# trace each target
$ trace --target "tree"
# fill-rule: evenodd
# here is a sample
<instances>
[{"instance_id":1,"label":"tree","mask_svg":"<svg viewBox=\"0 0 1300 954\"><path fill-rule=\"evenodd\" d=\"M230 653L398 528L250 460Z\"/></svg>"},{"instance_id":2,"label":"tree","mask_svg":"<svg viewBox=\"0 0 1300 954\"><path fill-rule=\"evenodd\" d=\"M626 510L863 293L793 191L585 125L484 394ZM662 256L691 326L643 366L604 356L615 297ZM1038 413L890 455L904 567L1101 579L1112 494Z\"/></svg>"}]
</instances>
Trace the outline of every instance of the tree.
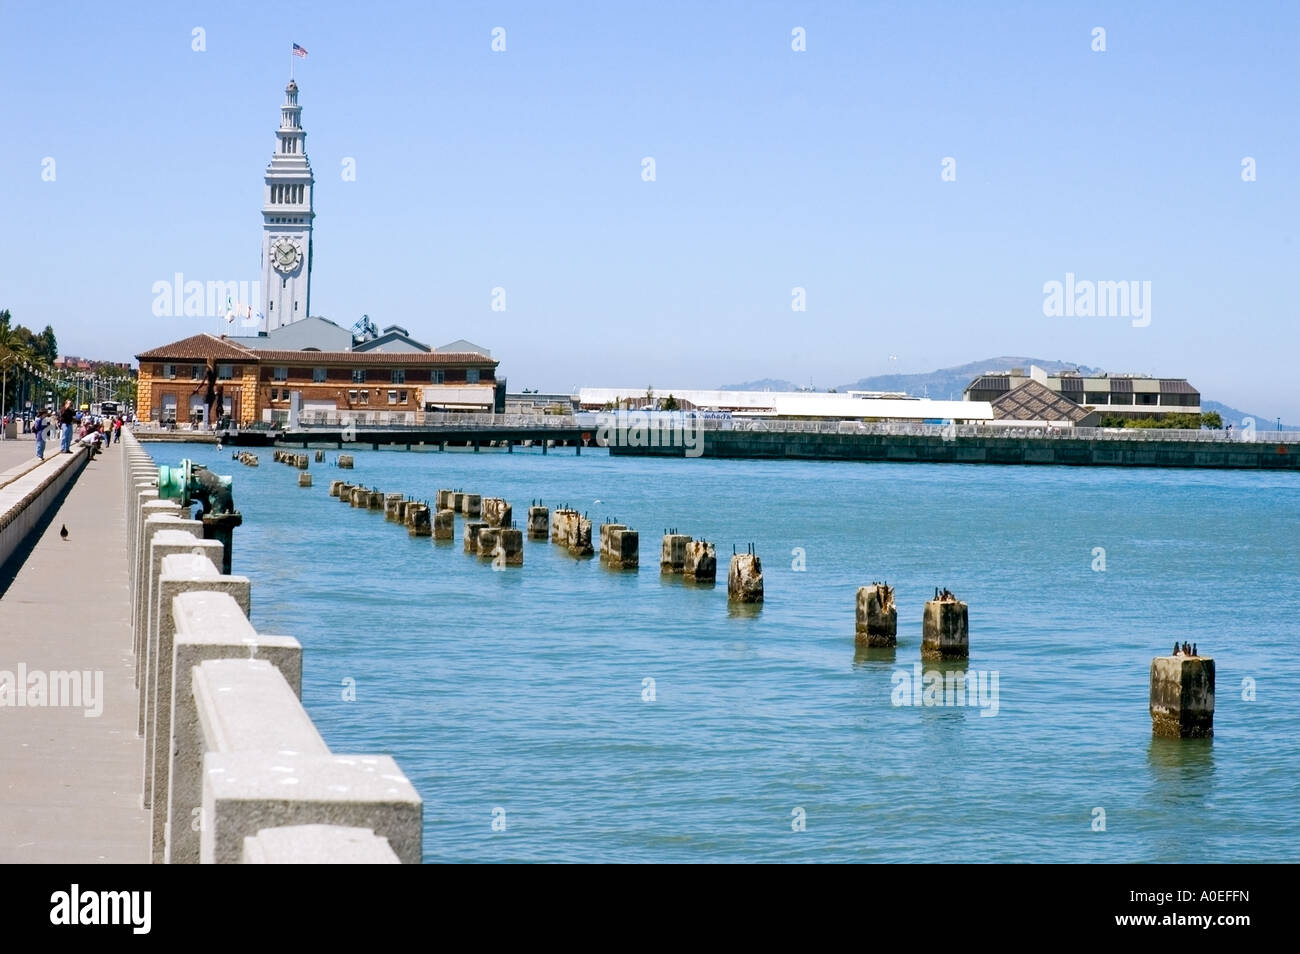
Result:
<instances>
[{"instance_id":1,"label":"tree","mask_svg":"<svg viewBox=\"0 0 1300 954\"><path fill-rule=\"evenodd\" d=\"M679 410L679 404L672 393L665 399L664 399L661 405L661 409L665 411L675 411Z\"/></svg>"},{"instance_id":2,"label":"tree","mask_svg":"<svg viewBox=\"0 0 1300 954\"><path fill-rule=\"evenodd\" d=\"M1213 429L1222 429L1223 425L1222 419L1219 412L1204 412L1201 416L1201 426Z\"/></svg>"}]
</instances>

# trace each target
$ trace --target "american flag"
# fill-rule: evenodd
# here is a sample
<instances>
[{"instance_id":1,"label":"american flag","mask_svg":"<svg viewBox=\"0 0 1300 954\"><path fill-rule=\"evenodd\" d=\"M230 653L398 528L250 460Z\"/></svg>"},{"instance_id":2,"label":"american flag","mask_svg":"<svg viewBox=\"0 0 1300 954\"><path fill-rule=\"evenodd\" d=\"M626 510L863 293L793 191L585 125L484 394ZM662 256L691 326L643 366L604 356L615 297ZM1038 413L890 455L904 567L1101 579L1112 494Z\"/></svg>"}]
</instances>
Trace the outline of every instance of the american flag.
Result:
<instances>
[{"instance_id":1,"label":"american flag","mask_svg":"<svg viewBox=\"0 0 1300 954\"><path fill-rule=\"evenodd\" d=\"M292 54L301 57L305 57L309 54L307 50L296 43L292 44Z\"/></svg>"}]
</instances>

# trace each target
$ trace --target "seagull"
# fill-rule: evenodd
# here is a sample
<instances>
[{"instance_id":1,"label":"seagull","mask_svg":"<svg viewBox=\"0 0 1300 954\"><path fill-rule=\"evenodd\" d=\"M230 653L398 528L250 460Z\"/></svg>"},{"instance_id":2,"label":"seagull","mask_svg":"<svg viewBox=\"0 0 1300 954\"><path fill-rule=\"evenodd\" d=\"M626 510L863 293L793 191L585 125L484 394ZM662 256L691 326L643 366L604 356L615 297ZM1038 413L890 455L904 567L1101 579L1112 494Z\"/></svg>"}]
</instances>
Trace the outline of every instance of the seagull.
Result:
<instances>
[{"instance_id":1,"label":"seagull","mask_svg":"<svg viewBox=\"0 0 1300 954\"><path fill-rule=\"evenodd\" d=\"M599 499L595 499L592 504L600 504L603 502Z\"/></svg>"},{"instance_id":2,"label":"seagull","mask_svg":"<svg viewBox=\"0 0 1300 954\"><path fill-rule=\"evenodd\" d=\"M65 525L61 525L60 535L61 539L66 540L68 539L69 533Z\"/></svg>"}]
</instances>

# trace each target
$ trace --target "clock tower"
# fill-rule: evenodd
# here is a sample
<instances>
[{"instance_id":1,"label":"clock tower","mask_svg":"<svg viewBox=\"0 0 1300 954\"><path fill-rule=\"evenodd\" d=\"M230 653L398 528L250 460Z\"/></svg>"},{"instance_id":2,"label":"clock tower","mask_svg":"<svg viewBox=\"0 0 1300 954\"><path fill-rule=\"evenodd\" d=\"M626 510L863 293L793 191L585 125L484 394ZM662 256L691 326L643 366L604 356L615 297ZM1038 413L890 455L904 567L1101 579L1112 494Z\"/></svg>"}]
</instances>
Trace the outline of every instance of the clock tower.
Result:
<instances>
[{"instance_id":1,"label":"clock tower","mask_svg":"<svg viewBox=\"0 0 1300 954\"><path fill-rule=\"evenodd\" d=\"M265 173L263 214L261 330L269 331L308 316L310 303L310 275L312 264L313 191L314 179L305 148L305 133L302 127L297 84L291 79L286 87L275 151Z\"/></svg>"}]
</instances>

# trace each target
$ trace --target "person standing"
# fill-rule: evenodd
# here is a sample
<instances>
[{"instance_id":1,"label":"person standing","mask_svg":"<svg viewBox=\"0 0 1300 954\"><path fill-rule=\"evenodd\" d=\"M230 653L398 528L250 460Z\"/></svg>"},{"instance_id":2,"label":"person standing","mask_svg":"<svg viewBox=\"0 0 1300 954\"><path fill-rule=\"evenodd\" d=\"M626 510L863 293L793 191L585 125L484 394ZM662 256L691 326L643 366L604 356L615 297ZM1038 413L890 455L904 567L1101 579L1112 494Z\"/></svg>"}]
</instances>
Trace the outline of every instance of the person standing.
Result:
<instances>
[{"instance_id":1,"label":"person standing","mask_svg":"<svg viewBox=\"0 0 1300 954\"><path fill-rule=\"evenodd\" d=\"M61 444L60 449L62 453L71 453L70 447L75 414L71 399L65 401L58 419L61 426Z\"/></svg>"},{"instance_id":2,"label":"person standing","mask_svg":"<svg viewBox=\"0 0 1300 954\"><path fill-rule=\"evenodd\" d=\"M38 409L32 423L32 427L35 434L36 450L36 455L38 460L43 460L45 453L45 423L43 410Z\"/></svg>"}]
</instances>

